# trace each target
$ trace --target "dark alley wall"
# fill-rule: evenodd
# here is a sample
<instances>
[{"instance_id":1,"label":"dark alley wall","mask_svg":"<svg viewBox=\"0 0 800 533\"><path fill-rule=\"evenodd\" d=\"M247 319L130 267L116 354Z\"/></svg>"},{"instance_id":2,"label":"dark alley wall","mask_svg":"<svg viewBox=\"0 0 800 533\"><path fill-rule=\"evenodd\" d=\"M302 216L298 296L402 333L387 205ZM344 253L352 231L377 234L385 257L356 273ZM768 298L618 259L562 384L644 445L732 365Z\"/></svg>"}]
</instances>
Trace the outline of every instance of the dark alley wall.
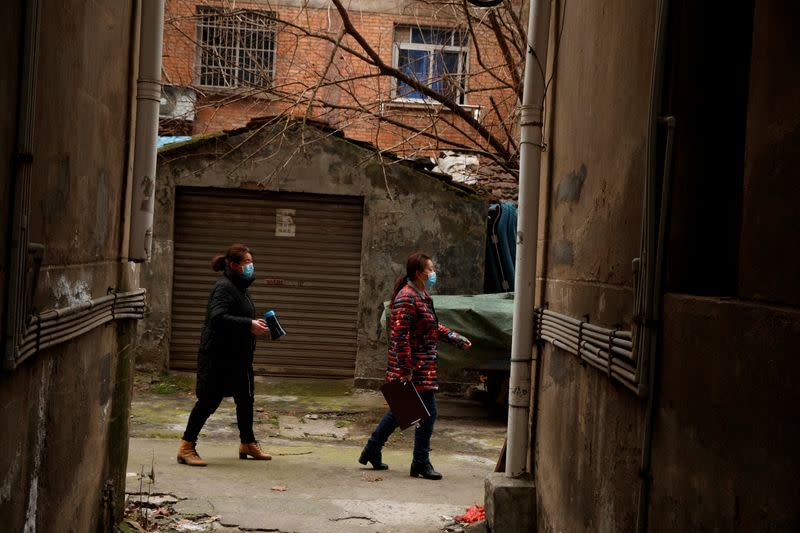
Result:
<instances>
[{"instance_id":1,"label":"dark alley wall","mask_svg":"<svg viewBox=\"0 0 800 533\"><path fill-rule=\"evenodd\" d=\"M665 299L661 391L655 431L653 486L650 523L652 532L682 529L740 531L796 531L800 526L800 490L796 482L800 467L796 449L800 428L795 406L800 403L798 346L800 342L800 255L793 243L800 242L797 207L800 197L800 108L796 88L800 86L800 38L795 29L800 19L800 4L786 0L777 2L757 0L749 13L749 31L741 40L752 38L752 52L744 59L749 75L729 91L746 94L746 103L740 107L728 106L706 115L717 130L740 132L743 153L732 149L732 143L708 151L709 169L719 158L739 159L738 171L712 177L728 190L741 190L740 199L721 194L721 202L733 202L736 222L725 225L723 238L736 243L725 271L719 274L733 280L726 298L702 297L695 292L674 292ZM676 173L675 179L700 180L709 176L695 174L689 177ZM715 119L724 115L739 122L728 125ZM710 216L725 217L712 207L707 208ZM722 46L727 54L732 54L736 47ZM670 254L682 244L671 243ZM734 18L728 28L738 24ZM732 66L729 58L723 64Z\"/></svg>"},{"instance_id":2,"label":"dark alley wall","mask_svg":"<svg viewBox=\"0 0 800 533\"><path fill-rule=\"evenodd\" d=\"M800 22L800 7L796 1L772 2L758 1L756 5L753 29L753 52L750 69L744 176L743 188L746 193L742 206L739 260L738 292L742 298L796 307L800 306L800 263L793 243L800 242L800 227L797 223L797 208L800 197L798 182L800 175L800 99L797 94L800 83L800 38L795 30Z\"/></svg>"},{"instance_id":3,"label":"dark alley wall","mask_svg":"<svg viewBox=\"0 0 800 533\"><path fill-rule=\"evenodd\" d=\"M23 8L21 1L9 1L2 5L0 15L5 22L4 30L0 36L0 44L6 52L6 58L0 67L0 115L7 118L0 122L0 144L2 161L7 162L0 169L0 222L3 229L0 233L0 269L0 302L5 302L7 295L7 279L9 265L6 253L10 237L8 229L11 225L11 215L13 191L13 183L11 179L12 163L14 157L17 128L15 118L17 113L19 88L16 82L18 74L20 55L20 36L21 26L18 22L22 16ZM0 339L5 328L6 310L4 305L0 305Z\"/></svg>"},{"instance_id":4,"label":"dark alley wall","mask_svg":"<svg viewBox=\"0 0 800 533\"><path fill-rule=\"evenodd\" d=\"M800 267L797 207L800 197L799 103L800 42L794 30L800 18L797 2L757 0L730 8L725 24L718 24L718 10L692 2L671 2L663 114L676 115L673 191L666 257L666 282L655 422L647 531L796 531L800 526L797 443L800 427L794 408L800 400L798 350L800 339ZM544 279L540 301L552 310L610 327L631 328L633 307L633 259L639 256L647 115L656 2L599 0L580 5L568 3L552 33L564 22L549 100L551 166L543 165L541 244L540 272ZM636 531L645 401L565 351L544 346L534 448L539 531Z\"/></svg>"},{"instance_id":5,"label":"dark alley wall","mask_svg":"<svg viewBox=\"0 0 800 533\"><path fill-rule=\"evenodd\" d=\"M63 308L105 295L110 287L127 290L137 287L135 269L120 257L130 135L132 46L135 1L88 5L80 0L42 1L35 115L30 222L30 240L45 245L44 260L32 307L40 311ZM115 513L120 518L124 496L131 361L124 348L130 324L119 320L30 357L14 369L0 372L0 450L0 522L4 531L92 531L107 528ZM24 2L8 1L0 7L0 31L8 61L1 62L0 103L5 111L0 129L0 149L5 163L0 170L0 211L6 224L13 214L6 209L13 196L13 155L15 143ZM4 224L3 253L5 265L9 245ZM0 291L4 310L7 295Z\"/></svg>"}]
</instances>

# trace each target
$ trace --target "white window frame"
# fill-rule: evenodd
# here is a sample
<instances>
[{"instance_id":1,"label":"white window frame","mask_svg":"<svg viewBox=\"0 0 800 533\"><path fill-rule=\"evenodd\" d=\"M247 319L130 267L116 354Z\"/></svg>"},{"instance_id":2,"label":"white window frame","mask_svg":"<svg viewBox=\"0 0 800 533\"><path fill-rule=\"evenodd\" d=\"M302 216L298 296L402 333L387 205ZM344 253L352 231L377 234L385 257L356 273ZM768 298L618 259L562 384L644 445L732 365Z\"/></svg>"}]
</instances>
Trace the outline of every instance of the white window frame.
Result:
<instances>
[{"instance_id":1,"label":"white window frame","mask_svg":"<svg viewBox=\"0 0 800 533\"><path fill-rule=\"evenodd\" d=\"M462 29L436 26L425 26L402 24L396 24L393 31L393 51L392 64L394 68L401 69L399 62L400 50L426 51L431 55L436 52L449 52L456 53L458 57L458 75L463 77L463 88L455 102L462 106L467 106L467 100L469 73L469 38ZM425 30L433 30L452 33L451 41L458 35L463 35L464 46L416 43L411 42L413 28ZM437 102L424 95L420 98L398 96L398 80L393 79L391 93L392 101L397 103L420 104L436 104ZM408 30L408 42L396 42L396 36L399 29ZM428 66L427 80L433 81L433 75L434 61L429 59ZM419 80L423 85L426 80Z\"/></svg>"},{"instance_id":2,"label":"white window frame","mask_svg":"<svg viewBox=\"0 0 800 533\"><path fill-rule=\"evenodd\" d=\"M221 8L203 5L196 7L197 18L196 29L195 65L195 84L200 87L217 90L233 90L248 86L269 87L274 83L277 46L276 13L271 11L239 10L232 12ZM227 47L234 59L233 64L202 65L205 51L213 47L204 41L204 32L222 32L231 31L234 36L234 43ZM266 73L269 78L258 84L245 80L243 74L248 71L245 65L238 64L242 50L263 55L267 64ZM257 42L260 35L269 46L262 48L243 46L243 39L249 39L251 44ZM241 18L243 16L257 17L265 25L256 27ZM207 75L220 83L204 83ZM244 31L251 31L254 35L244 36Z\"/></svg>"}]
</instances>

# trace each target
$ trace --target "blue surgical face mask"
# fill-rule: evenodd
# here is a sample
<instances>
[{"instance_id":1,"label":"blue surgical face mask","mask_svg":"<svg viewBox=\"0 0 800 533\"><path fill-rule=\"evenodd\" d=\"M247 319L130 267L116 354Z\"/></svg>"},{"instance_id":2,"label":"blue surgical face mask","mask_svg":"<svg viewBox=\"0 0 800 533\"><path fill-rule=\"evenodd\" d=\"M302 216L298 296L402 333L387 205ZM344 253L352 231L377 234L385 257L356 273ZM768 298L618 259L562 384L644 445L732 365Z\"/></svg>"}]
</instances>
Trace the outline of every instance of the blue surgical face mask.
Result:
<instances>
[{"instance_id":1,"label":"blue surgical face mask","mask_svg":"<svg viewBox=\"0 0 800 533\"><path fill-rule=\"evenodd\" d=\"M424 282L426 289L431 289L436 283L437 279L437 275L435 271L433 271L428 274L428 277Z\"/></svg>"},{"instance_id":2,"label":"blue surgical face mask","mask_svg":"<svg viewBox=\"0 0 800 533\"><path fill-rule=\"evenodd\" d=\"M242 266L242 274L244 278L249 279L253 277L254 273L254 264L252 263L248 263L243 265Z\"/></svg>"}]
</instances>

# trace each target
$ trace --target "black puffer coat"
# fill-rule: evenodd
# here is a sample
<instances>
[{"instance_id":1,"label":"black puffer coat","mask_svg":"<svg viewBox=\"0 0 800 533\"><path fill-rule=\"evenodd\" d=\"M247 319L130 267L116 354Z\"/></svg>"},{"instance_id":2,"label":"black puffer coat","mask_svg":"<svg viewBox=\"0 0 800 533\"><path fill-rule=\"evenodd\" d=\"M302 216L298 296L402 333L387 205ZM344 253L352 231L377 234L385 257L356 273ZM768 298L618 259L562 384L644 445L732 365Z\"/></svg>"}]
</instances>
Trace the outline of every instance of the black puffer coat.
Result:
<instances>
[{"instance_id":1,"label":"black puffer coat","mask_svg":"<svg viewBox=\"0 0 800 533\"><path fill-rule=\"evenodd\" d=\"M252 365L255 346L255 337L251 332L251 324L255 314L255 309L247 289L253 280L246 280L226 268L225 274L215 283L210 295L198 355L198 364L196 392L198 397L239 396L246 394L253 396L253 370Z\"/></svg>"}]
</instances>

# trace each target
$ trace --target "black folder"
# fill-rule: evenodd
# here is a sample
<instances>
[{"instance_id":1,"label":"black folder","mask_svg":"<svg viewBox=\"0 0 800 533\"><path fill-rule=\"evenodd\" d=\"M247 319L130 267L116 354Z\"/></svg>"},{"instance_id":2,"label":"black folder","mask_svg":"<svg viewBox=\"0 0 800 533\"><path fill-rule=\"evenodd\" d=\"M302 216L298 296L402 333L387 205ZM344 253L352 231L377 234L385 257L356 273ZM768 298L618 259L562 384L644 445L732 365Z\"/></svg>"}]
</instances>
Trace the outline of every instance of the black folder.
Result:
<instances>
[{"instance_id":1,"label":"black folder","mask_svg":"<svg viewBox=\"0 0 800 533\"><path fill-rule=\"evenodd\" d=\"M395 380L388 382L381 386L381 390L401 430L403 430L424 420L430 418L430 414L422 400L413 383L405 381Z\"/></svg>"}]
</instances>

